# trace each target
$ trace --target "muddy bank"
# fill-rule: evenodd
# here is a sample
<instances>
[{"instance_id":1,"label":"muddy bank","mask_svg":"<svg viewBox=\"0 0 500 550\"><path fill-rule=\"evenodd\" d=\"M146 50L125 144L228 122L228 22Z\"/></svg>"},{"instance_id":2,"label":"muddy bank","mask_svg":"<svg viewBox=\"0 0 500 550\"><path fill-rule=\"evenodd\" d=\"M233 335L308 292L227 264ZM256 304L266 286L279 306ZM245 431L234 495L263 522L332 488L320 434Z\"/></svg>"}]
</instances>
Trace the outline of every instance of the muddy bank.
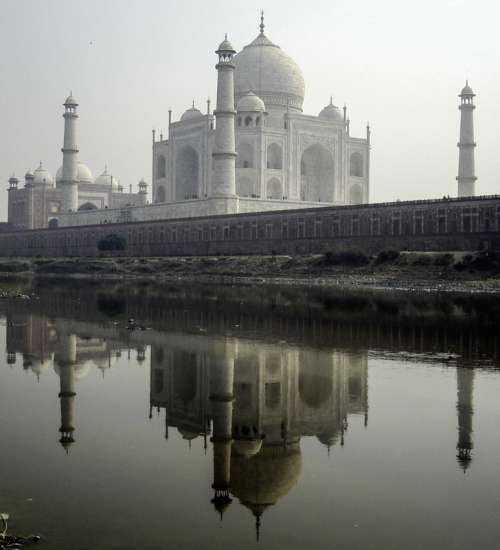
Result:
<instances>
[{"instance_id":1,"label":"muddy bank","mask_svg":"<svg viewBox=\"0 0 500 550\"><path fill-rule=\"evenodd\" d=\"M14 277L63 277L119 279L143 279L159 281L180 281L240 284L272 284L310 286L329 286L341 288L369 288L466 292L489 292L500 293L500 254L484 252L456 253L425 253L384 251L374 258L355 252L334 254L299 256L170 257L154 258L10 258L0 259L0 274L5 280Z\"/></svg>"}]
</instances>

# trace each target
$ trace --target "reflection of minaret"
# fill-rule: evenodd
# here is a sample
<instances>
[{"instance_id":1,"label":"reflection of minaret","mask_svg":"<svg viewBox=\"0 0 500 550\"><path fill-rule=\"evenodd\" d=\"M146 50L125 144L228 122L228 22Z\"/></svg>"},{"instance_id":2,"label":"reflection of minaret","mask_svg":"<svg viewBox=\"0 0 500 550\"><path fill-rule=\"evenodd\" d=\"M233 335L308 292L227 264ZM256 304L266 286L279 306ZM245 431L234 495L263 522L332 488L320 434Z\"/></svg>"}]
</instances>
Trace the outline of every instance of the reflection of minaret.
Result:
<instances>
[{"instance_id":1,"label":"reflection of minaret","mask_svg":"<svg viewBox=\"0 0 500 550\"><path fill-rule=\"evenodd\" d=\"M212 356L210 370L210 396L213 424L213 469L214 481L212 487L214 491L214 497L211 502L222 517L223 513L232 501L229 495L230 483L231 450L232 438L233 392L234 366L234 360L229 356Z\"/></svg>"},{"instance_id":2,"label":"reflection of minaret","mask_svg":"<svg viewBox=\"0 0 500 550\"><path fill-rule=\"evenodd\" d=\"M60 391L59 395L61 410L61 425L60 429L61 437L60 442L67 453L74 440L73 434L75 429L75 398L76 394L75 389L75 377L74 366L76 362L76 335L62 334L60 342L60 353L57 358L59 367L60 383Z\"/></svg>"},{"instance_id":3,"label":"reflection of minaret","mask_svg":"<svg viewBox=\"0 0 500 550\"><path fill-rule=\"evenodd\" d=\"M472 437L473 401L473 390L474 370L471 368L463 368L459 367L457 370L457 402L458 424L457 458L459 463L465 472L471 463L472 458L471 454L473 447Z\"/></svg>"}]
</instances>

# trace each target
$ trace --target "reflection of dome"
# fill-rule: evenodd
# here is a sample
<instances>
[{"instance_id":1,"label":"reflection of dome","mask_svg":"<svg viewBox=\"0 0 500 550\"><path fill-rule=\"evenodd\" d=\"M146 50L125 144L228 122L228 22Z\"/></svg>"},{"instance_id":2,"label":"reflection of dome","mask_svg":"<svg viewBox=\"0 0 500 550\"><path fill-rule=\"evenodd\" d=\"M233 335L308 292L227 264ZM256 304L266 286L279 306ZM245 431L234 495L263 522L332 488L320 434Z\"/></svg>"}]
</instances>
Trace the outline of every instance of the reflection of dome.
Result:
<instances>
[{"instance_id":1,"label":"reflection of dome","mask_svg":"<svg viewBox=\"0 0 500 550\"><path fill-rule=\"evenodd\" d=\"M41 161L39 167L34 171L33 176L34 177L33 182L34 185L42 185L44 184L48 186L53 186L53 180L52 176L49 171L43 168Z\"/></svg>"},{"instance_id":2,"label":"reflection of dome","mask_svg":"<svg viewBox=\"0 0 500 550\"><path fill-rule=\"evenodd\" d=\"M182 122L183 121L195 119L202 117L203 117L202 113L194 106L194 101L193 104L191 108L185 111L181 117Z\"/></svg>"},{"instance_id":3,"label":"reflection of dome","mask_svg":"<svg viewBox=\"0 0 500 550\"><path fill-rule=\"evenodd\" d=\"M68 365L73 371L73 375L76 380L80 380L86 377L90 369L89 364L85 363L86 364L78 364ZM54 370L59 377L61 373L61 367L57 362L54 367Z\"/></svg>"},{"instance_id":4,"label":"reflection of dome","mask_svg":"<svg viewBox=\"0 0 500 550\"><path fill-rule=\"evenodd\" d=\"M343 120L343 117L338 107L333 104L332 97L330 100L330 104L323 108L319 115L320 118L331 120Z\"/></svg>"},{"instance_id":5,"label":"reflection of dome","mask_svg":"<svg viewBox=\"0 0 500 550\"><path fill-rule=\"evenodd\" d=\"M323 433L319 435L318 434L317 438L322 444L328 447L332 447L333 446L337 443L338 439L338 434L336 433Z\"/></svg>"},{"instance_id":6,"label":"reflection of dome","mask_svg":"<svg viewBox=\"0 0 500 550\"><path fill-rule=\"evenodd\" d=\"M199 433L195 432L179 427L178 430L179 433L185 441L186 440L191 441L195 439L199 436Z\"/></svg>"},{"instance_id":7,"label":"reflection of dome","mask_svg":"<svg viewBox=\"0 0 500 550\"><path fill-rule=\"evenodd\" d=\"M235 496L257 516L261 515L266 508L274 504L281 498L288 494L296 484L300 476L302 463L299 442L284 448L280 446L264 446L258 454L248 459L233 454L231 460L231 492Z\"/></svg>"},{"instance_id":8,"label":"reflection of dome","mask_svg":"<svg viewBox=\"0 0 500 550\"><path fill-rule=\"evenodd\" d=\"M265 112L265 105L263 101L257 95L252 92L249 92L241 97L237 104L237 112Z\"/></svg>"},{"instance_id":9,"label":"reflection of dome","mask_svg":"<svg viewBox=\"0 0 500 550\"><path fill-rule=\"evenodd\" d=\"M237 454L245 458L249 458L257 454L261 450L262 444L262 439L235 439L233 442L233 451Z\"/></svg>"},{"instance_id":10,"label":"reflection of dome","mask_svg":"<svg viewBox=\"0 0 500 550\"><path fill-rule=\"evenodd\" d=\"M87 165L80 161L78 161L77 166L77 180L82 183L93 183L93 177L91 172ZM62 178L62 165L58 170L56 174L56 183L60 182Z\"/></svg>"},{"instance_id":11,"label":"reflection of dome","mask_svg":"<svg viewBox=\"0 0 500 550\"><path fill-rule=\"evenodd\" d=\"M262 33L250 44L244 47L235 57L235 92L236 100L240 99L242 95L253 90L264 102L267 107L276 106L285 109L301 111L305 93L305 84L301 69L280 47L274 44Z\"/></svg>"},{"instance_id":12,"label":"reflection of dome","mask_svg":"<svg viewBox=\"0 0 500 550\"><path fill-rule=\"evenodd\" d=\"M39 378L41 374L49 370L50 366L51 366L52 362L50 358L46 358L48 359L39 360L41 359L35 359L31 361L30 370Z\"/></svg>"}]
</instances>

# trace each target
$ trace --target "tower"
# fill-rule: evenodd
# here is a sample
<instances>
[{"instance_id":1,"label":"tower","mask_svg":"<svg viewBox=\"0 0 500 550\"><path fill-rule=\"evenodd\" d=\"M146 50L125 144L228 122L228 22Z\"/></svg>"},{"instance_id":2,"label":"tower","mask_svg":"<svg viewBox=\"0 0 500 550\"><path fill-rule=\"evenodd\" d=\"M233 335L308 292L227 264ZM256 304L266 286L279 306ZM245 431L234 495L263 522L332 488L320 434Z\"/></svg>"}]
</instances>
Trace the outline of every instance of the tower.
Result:
<instances>
[{"instance_id":1,"label":"tower","mask_svg":"<svg viewBox=\"0 0 500 550\"><path fill-rule=\"evenodd\" d=\"M59 393L61 412L60 443L68 454L70 446L75 442L73 435L75 430L75 399L76 395L75 388L75 374L74 369L76 362L76 336L73 334L62 334L60 343L61 347L61 351L56 358L59 368L60 384L60 393Z\"/></svg>"},{"instance_id":2,"label":"tower","mask_svg":"<svg viewBox=\"0 0 500 550\"><path fill-rule=\"evenodd\" d=\"M214 481L212 487L214 491L214 497L211 502L222 517L224 511L232 501L229 495L230 483L230 472L232 437L233 390L234 370L234 360L229 356L215 355L211 358L210 371L210 397L213 422L213 467Z\"/></svg>"},{"instance_id":3,"label":"tower","mask_svg":"<svg viewBox=\"0 0 500 550\"><path fill-rule=\"evenodd\" d=\"M471 368L457 367L457 404L458 426L457 459L460 465L465 472L469 466L472 459L471 454L473 447L472 435L473 403L473 392L474 370Z\"/></svg>"},{"instance_id":4,"label":"tower","mask_svg":"<svg viewBox=\"0 0 500 550\"><path fill-rule=\"evenodd\" d=\"M458 144L459 152L459 162L457 182L458 182L458 197L475 196L475 186L476 178L475 174L474 151L476 144L474 141L473 114L475 107L472 99L476 96L467 81L459 96L461 100L459 108L461 112L460 133L460 140Z\"/></svg>"},{"instance_id":5,"label":"tower","mask_svg":"<svg viewBox=\"0 0 500 550\"><path fill-rule=\"evenodd\" d=\"M71 93L64 103L65 110L63 117L65 121L64 130L64 141L62 150L63 156L62 175L60 183L63 189L63 200L62 211L65 212L78 210L77 160L78 151L76 143L76 121L78 117L77 110L78 105Z\"/></svg>"},{"instance_id":6,"label":"tower","mask_svg":"<svg viewBox=\"0 0 500 550\"><path fill-rule=\"evenodd\" d=\"M218 74L217 93L215 142L213 155L213 170L211 195L215 197L235 196L236 192L235 175L235 162L237 154L235 148L235 122L234 75L235 65L233 61L235 50L225 35L225 39L220 45L216 53L219 57L219 61L216 67Z\"/></svg>"}]
</instances>

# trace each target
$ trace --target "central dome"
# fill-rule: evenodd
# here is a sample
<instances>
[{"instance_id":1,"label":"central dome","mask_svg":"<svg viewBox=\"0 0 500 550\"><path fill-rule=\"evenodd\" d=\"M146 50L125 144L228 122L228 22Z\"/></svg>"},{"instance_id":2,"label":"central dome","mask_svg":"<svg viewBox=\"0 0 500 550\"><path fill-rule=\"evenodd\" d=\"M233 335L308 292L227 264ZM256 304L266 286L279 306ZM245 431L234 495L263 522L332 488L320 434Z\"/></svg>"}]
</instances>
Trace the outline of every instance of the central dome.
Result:
<instances>
[{"instance_id":1,"label":"central dome","mask_svg":"<svg viewBox=\"0 0 500 550\"><path fill-rule=\"evenodd\" d=\"M260 35L235 56L235 97L236 101L249 92L253 92L263 100L266 106L271 109L276 108L281 110L302 111L302 107L305 93L305 84L301 69L279 46L271 42L264 34L262 26Z\"/></svg>"}]
</instances>

